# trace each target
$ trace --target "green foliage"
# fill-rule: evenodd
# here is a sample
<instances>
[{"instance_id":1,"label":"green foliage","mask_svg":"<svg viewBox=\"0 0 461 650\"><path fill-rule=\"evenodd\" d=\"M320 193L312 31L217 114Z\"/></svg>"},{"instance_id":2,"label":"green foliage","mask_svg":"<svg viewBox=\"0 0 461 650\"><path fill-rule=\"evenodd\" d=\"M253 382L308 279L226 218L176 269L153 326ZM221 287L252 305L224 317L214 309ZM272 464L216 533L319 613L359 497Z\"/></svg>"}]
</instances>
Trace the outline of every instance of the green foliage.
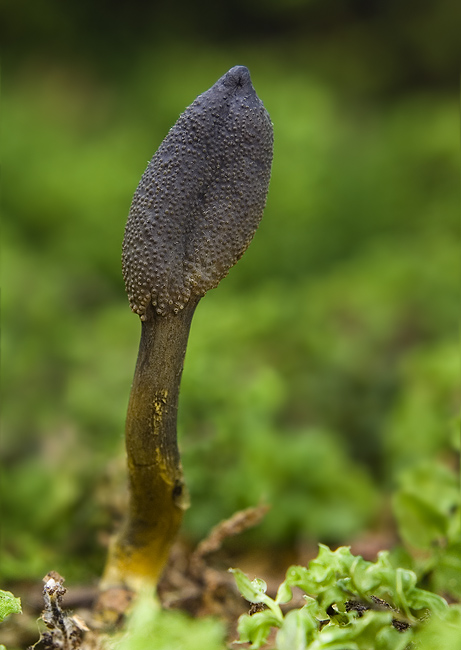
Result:
<instances>
[{"instance_id":1,"label":"green foliage","mask_svg":"<svg viewBox=\"0 0 461 650\"><path fill-rule=\"evenodd\" d=\"M224 626L218 621L211 618L193 619L178 611L162 611L152 598L146 595L139 598L130 616L126 629L118 639L112 639L108 642L107 650L170 650L174 648L178 650L224 650Z\"/></svg>"},{"instance_id":2,"label":"green foliage","mask_svg":"<svg viewBox=\"0 0 461 650\"><path fill-rule=\"evenodd\" d=\"M211 426L216 426L216 437L202 436L193 446L185 440L183 458L195 510L186 515L189 529L198 537L204 534L206 521L218 521L223 516L262 500L275 505L258 528L258 537L266 544L275 543L281 539L292 540L301 535L315 534L325 539L336 539L349 536L372 520L378 501L376 488L363 468L349 457L344 443L338 435L325 429L295 429L274 427L274 414L281 399L279 379L272 369L261 367L248 374L235 389L229 404L223 399L215 409L208 410L207 419ZM211 468L207 474L202 471L203 466ZM226 380L222 370L223 385Z\"/></svg>"},{"instance_id":3,"label":"green foliage","mask_svg":"<svg viewBox=\"0 0 461 650\"><path fill-rule=\"evenodd\" d=\"M437 647L447 649L454 649L459 646L461 631L461 606L457 605L452 605L441 615L434 614L420 630L417 636L418 650L432 650Z\"/></svg>"},{"instance_id":4,"label":"green foliage","mask_svg":"<svg viewBox=\"0 0 461 650\"><path fill-rule=\"evenodd\" d=\"M256 649L266 644L271 628L277 628L276 646L278 650L405 650L412 640L422 639L425 644L436 631L447 626L450 634L459 634L461 630L460 610L456 607L449 608L445 600L436 594L418 587L416 573L405 569L393 567L386 552L381 552L375 564L351 553L348 547L341 547L334 551L321 544L318 556L309 563L309 567L293 566L288 569L285 580L280 586L274 600L267 595L264 580L251 580L238 569L233 570L237 586L247 601L264 604L267 608L255 614L240 616L238 629L241 643L251 643L250 647ZM306 604L283 615L281 606L290 602L294 586L304 591Z\"/></svg>"},{"instance_id":5,"label":"green foliage","mask_svg":"<svg viewBox=\"0 0 461 650\"><path fill-rule=\"evenodd\" d=\"M455 335L434 344L412 351L402 363L401 372L402 389L388 420L386 436L384 442L387 472L395 480L399 480L400 473L408 470L414 466L424 464L437 458L441 459L453 453L459 446L461 437L459 416L455 417L459 404L459 393L461 386L461 378L459 370L459 343ZM412 480L407 477L406 485ZM447 484L445 478L441 484ZM444 272L449 273L448 267Z\"/></svg>"},{"instance_id":6,"label":"green foliage","mask_svg":"<svg viewBox=\"0 0 461 650\"><path fill-rule=\"evenodd\" d=\"M208 296L197 313L187 355L180 414L184 463L194 504L189 523L198 536L205 533L203 522L219 519L222 506L227 515L261 497L284 505L271 513L264 524L263 538L281 540L303 533L326 540L342 540L369 523L376 509L376 490L360 460L387 469L389 478L409 459L422 458L447 448L449 437L446 423L459 385L455 344L423 345L418 339L436 336L423 297L410 289L421 280L419 258L408 255L387 266L388 252L378 249L313 284L308 282L290 288L291 301L281 309L282 290L274 284L270 295ZM458 251L445 245L435 254L448 275ZM427 398L425 410L404 408L422 384ZM408 360L399 365L405 346L415 344L414 370ZM298 428L299 421L323 421L323 426ZM426 374L417 371L426 356ZM440 312L451 310L449 300ZM434 292L443 295L442 284Z\"/></svg>"},{"instance_id":7,"label":"green foliage","mask_svg":"<svg viewBox=\"0 0 461 650\"><path fill-rule=\"evenodd\" d=\"M454 542L460 539L461 532L459 512L460 506L459 482L454 472L444 465L426 462L422 465L414 467L401 474L399 488L395 494L393 502L401 537L411 546L418 549L429 549L435 546Z\"/></svg>"},{"instance_id":8,"label":"green foliage","mask_svg":"<svg viewBox=\"0 0 461 650\"><path fill-rule=\"evenodd\" d=\"M459 477L456 471L439 462L426 462L408 469L400 475L399 487L395 492L392 500L394 513L398 524L400 536L408 551L407 562L431 588L456 600L461 599L461 508L459 486ZM401 554L397 548L394 552L396 563L401 559Z\"/></svg>"},{"instance_id":9,"label":"green foliage","mask_svg":"<svg viewBox=\"0 0 461 650\"><path fill-rule=\"evenodd\" d=\"M20 599L16 597L10 592L0 590L0 622L4 620L7 616L13 613L21 613L21 603Z\"/></svg>"}]
</instances>

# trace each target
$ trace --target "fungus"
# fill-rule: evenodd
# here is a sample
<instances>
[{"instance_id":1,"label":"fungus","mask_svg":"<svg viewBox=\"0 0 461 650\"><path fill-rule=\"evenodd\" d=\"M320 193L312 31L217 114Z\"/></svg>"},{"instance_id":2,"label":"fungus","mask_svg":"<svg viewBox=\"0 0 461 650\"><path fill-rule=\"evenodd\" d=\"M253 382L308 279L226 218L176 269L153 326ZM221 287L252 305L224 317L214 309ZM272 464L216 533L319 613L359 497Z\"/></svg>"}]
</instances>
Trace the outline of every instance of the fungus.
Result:
<instances>
[{"instance_id":1,"label":"fungus","mask_svg":"<svg viewBox=\"0 0 461 650\"><path fill-rule=\"evenodd\" d=\"M128 512L122 528L112 542L101 588L124 586L135 591L156 585L188 504L177 442L176 424L179 388L191 320L200 298L219 283L246 250L257 228L264 209L271 171L273 136L271 120L254 89L247 68L236 65L186 109L164 139L145 171L134 195L125 231L122 258L123 274L131 308L142 320L140 345L126 418L126 446L129 488Z\"/></svg>"}]
</instances>

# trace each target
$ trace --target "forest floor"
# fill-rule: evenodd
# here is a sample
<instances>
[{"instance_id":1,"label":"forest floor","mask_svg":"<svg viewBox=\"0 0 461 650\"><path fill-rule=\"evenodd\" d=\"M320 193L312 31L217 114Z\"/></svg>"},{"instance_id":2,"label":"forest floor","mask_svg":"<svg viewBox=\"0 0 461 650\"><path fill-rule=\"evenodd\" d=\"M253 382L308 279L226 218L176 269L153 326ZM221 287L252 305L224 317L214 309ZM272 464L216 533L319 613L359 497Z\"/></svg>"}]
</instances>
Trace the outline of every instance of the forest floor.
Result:
<instances>
[{"instance_id":1,"label":"forest floor","mask_svg":"<svg viewBox=\"0 0 461 650\"><path fill-rule=\"evenodd\" d=\"M314 543L301 545L297 548L263 549L252 546L237 552L226 549L225 540L258 524L266 512L265 506L245 510L222 522L194 549L180 539L174 545L167 565L158 586L158 597L163 609L180 609L195 618L214 616L224 622L227 632L227 642L230 647L237 638L237 626L239 615L250 612L250 604L239 594L229 567L238 567L252 578L262 578L266 582L268 595L274 597L288 567L294 564L306 566L317 555L318 549ZM1 627L0 642L10 648L25 650L33 647L37 650L95 650L103 647L101 641L108 633L122 628L132 601L132 594L123 588L100 594L97 584L67 585L62 600L62 614L52 614L51 625L63 626L63 618L70 621L69 626L75 626L75 639L63 645L50 641L39 640L40 630L46 629L43 624L44 592L43 582L23 581L7 587L22 600L23 614L10 616ZM392 530L383 531L367 534L350 544L352 552L374 562L379 551L391 548L397 541ZM289 608L300 607L302 596L300 591L289 604ZM52 572L46 577L53 576L59 581L59 575Z\"/></svg>"}]
</instances>

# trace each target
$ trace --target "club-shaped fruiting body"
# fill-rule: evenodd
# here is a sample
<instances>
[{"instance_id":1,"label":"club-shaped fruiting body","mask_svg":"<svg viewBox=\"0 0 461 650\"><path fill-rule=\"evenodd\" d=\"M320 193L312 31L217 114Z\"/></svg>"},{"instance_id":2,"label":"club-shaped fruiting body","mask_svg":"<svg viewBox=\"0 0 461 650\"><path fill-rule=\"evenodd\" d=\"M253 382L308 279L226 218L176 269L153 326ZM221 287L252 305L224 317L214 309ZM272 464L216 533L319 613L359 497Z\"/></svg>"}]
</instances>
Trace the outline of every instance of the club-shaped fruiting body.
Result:
<instances>
[{"instance_id":1,"label":"club-shaped fruiting body","mask_svg":"<svg viewBox=\"0 0 461 650\"><path fill-rule=\"evenodd\" d=\"M123 248L123 272L131 308L145 320L146 306L151 302L159 315L182 310L192 296L201 296L216 286L243 254L256 231L264 209L271 171L273 136L271 120L252 85L249 72L243 65L231 69L187 108L169 132L150 162L135 193L126 227Z\"/></svg>"},{"instance_id":2,"label":"club-shaped fruiting body","mask_svg":"<svg viewBox=\"0 0 461 650\"><path fill-rule=\"evenodd\" d=\"M149 164L134 195L126 228L123 249L123 272L131 308L142 320L141 340L128 408L125 433L129 484L129 503L125 522L111 546L101 589L126 585L135 591L156 584L188 503L177 443L176 427L179 387L191 321L200 298L223 278L244 252L257 228L264 209L271 171L273 136L270 118L252 85L248 70L241 65L230 70L188 107L168 134Z\"/></svg>"}]
</instances>

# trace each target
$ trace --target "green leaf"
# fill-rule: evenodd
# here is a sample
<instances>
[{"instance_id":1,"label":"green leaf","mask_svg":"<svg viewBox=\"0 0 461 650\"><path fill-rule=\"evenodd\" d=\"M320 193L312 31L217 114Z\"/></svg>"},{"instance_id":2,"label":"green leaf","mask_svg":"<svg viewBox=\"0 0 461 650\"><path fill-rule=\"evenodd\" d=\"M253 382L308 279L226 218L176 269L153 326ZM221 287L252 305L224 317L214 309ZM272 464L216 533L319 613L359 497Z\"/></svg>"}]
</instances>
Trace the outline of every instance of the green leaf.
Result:
<instances>
[{"instance_id":1,"label":"green leaf","mask_svg":"<svg viewBox=\"0 0 461 650\"><path fill-rule=\"evenodd\" d=\"M254 603L265 603L268 597L265 594L267 587L266 583L262 580L256 579L252 581L239 569L228 569L234 576L238 588L243 597L249 602Z\"/></svg>"},{"instance_id":2,"label":"green leaf","mask_svg":"<svg viewBox=\"0 0 461 650\"><path fill-rule=\"evenodd\" d=\"M440 555L438 562L433 571L433 581L435 591L449 594L458 599L461 599L461 541L447 546Z\"/></svg>"},{"instance_id":3,"label":"green leaf","mask_svg":"<svg viewBox=\"0 0 461 650\"><path fill-rule=\"evenodd\" d=\"M400 534L405 542L416 548L425 549L430 549L435 541L447 535L448 519L431 504L423 500L416 495L402 491L395 494L393 500L393 508L398 522Z\"/></svg>"},{"instance_id":4,"label":"green leaf","mask_svg":"<svg viewBox=\"0 0 461 650\"><path fill-rule=\"evenodd\" d=\"M287 584L301 588L306 594L317 596L322 607L326 609L330 604L344 602L350 595L348 583L340 580L349 578L349 570L356 558L350 553L349 547L340 547L334 552L320 543L318 556L309 563L309 568L294 566L287 571L286 580Z\"/></svg>"},{"instance_id":5,"label":"green leaf","mask_svg":"<svg viewBox=\"0 0 461 650\"><path fill-rule=\"evenodd\" d=\"M256 613L251 616L247 614L240 616L238 623L239 643L250 643L252 649L258 649L266 642L272 627L279 627L281 621L274 614L271 610L264 610L264 611Z\"/></svg>"},{"instance_id":6,"label":"green leaf","mask_svg":"<svg viewBox=\"0 0 461 650\"><path fill-rule=\"evenodd\" d=\"M252 581L241 571L238 569L228 569L234 575L238 589L245 599L253 603L263 603L271 610L280 623L283 619L283 615L278 604L273 599L266 595L267 586L264 580L256 578Z\"/></svg>"},{"instance_id":7,"label":"green leaf","mask_svg":"<svg viewBox=\"0 0 461 650\"><path fill-rule=\"evenodd\" d=\"M450 436L450 440L453 448L459 452L461 452L461 415L457 415L459 416L454 417L451 423L450 430L451 435Z\"/></svg>"},{"instance_id":8,"label":"green leaf","mask_svg":"<svg viewBox=\"0 0 461 650\"><path fill-rule=\"evenodd\" d=\"M290 612L286 615L282 625L277 634L277 650L305 650L313 639L315 633L319 627L319 622L311 613L308 608L304 607L301 609L297 609Z\"/></svg>"},{"instance_id":9,"label":"green leaf","mask_svg":"<svg viewBox=\"0 0 461 650\"><path fill-rule=\"evenodd\" d=\"M408 606L413 610L417 611L427 609L431 612L437 614L442 614L447 609L448 605L445 599L435 593L425 590L415 588L408 594L407 599Z\"/></svg>"},{"instance_id":10,"label":"green leaf","mask_svg":"<svg viewBox=\"0 0 461 650\"><path fill-rule=\"evenodd\" d=\"M437 648L454 650L460 647L461 631L461 605L452 605L440 616L434 615L423 625L417 631L415 638L417 644L418 650L433 650Z\"/></svg>"},{"instance_id":11,"label":"green leaf","mask_svg":"<svg viewBox=\"0 0 461 650\"><path fill-rule=\"evenodd\" d=\"M114 650L167 650L177 649L200 650L224 650L224 627L219 621L210 617L195 619L180 611L170 610L162 610L151 593L143 593L135 602L129 615L126 627L117 635L111 639L107 649Z\"/></svg>"},{"instance_id":12,"label":"green leaf","mask_svg":"<svg viewBox=\"0 0 461 650\"><path fill-rule=\"evenodd\" d=\"M280 585L277 591L275 602L278 604L284 604L289 602L292 598L292 591L289 585L285 579Z\"/></svg>"},{"instance_id":13,"label":"green leaf","mask_svg":"<svg viewBox=\"0 0 461 650\"><path fill-rule=\"evenodd\" d=\"M449 518L447 535L449 542L457 543L461 538L461 494L460 497L460 502L452 508Z\"/></svg>"},{"instance_id":14,"label":"green leaf","mask_svg":"<svg viewBox=\"0 0 461 650\"><path fill-rule=\"evenodd\" d=\"M313 589L313 584L310 579L310 574L309 570L305 567L296 565L292 565L287 571L285 581L287 585L299 587L301 589L306 593L312 593Z\"/></svg>"},{"instance_id":15,"label":"green leaf","mask_svg":"<svg viewBox=\"0 0 461 650\"><path fill-rule=\"evenodd\" d=\"M333 572L348 573L352 565L356 559L350 551L350 547L339 547L336 551L332 551L326 546L322 544L319 544L319 553L317 557L309 563L309 569L312 574L315 575L317 580L322 580L322 570L329 574L333 569Z\"/></svg>"},{"instance_id":16,"label":"green leaf","mask_svg":"<svg viewBox=\"0 0 461 650\"><path fill-rule=\"evenodd\" d=\"M392 583L394 582L395 571L390 563L386 552L381 552L378 556L377 562L373 563L364 560L361 557L357 557L351 566L350 572L352 580L352 583L349 588L357 592L358 595L366 598L377 589L380 585Z\"/></svg>"},{"instance_id":17,"label":"green leaf","mask_svg":"<svg viewBox=\"0 0 461 650\"><path fill-rule=\"evenodd\" d=\"M7 616L13 613L20 613L22 612L20 599L15 597L12 593L5 591L0 591L0 622L4 620L6 616Z\"/></svg>"}]
</instances>

